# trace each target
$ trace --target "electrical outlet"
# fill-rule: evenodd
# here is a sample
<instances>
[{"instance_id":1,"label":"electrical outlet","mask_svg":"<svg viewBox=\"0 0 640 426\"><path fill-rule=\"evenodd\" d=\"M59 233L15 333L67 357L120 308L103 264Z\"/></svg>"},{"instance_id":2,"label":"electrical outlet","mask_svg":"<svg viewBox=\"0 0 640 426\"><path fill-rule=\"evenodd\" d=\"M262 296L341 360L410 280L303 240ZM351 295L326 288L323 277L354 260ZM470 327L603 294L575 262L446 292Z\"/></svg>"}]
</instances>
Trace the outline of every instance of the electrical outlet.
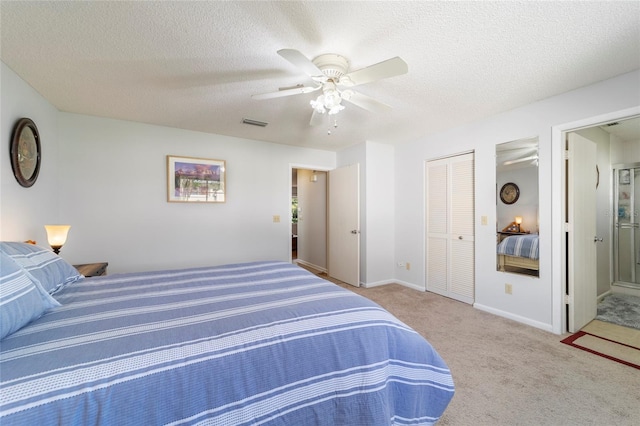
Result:
<instances>
[{"instance_id":1,"label":"electrical outlet","mask_svg":"<svg viewBox=\"0 0 640 426\"><path fill-rule=\"evenodd\" d=\"M278 215L274 215L273 218L273 223L279 223L280 221L280 216Z\"/></svg>"},{"instance_id":2,"label":"electrical outlet","mask_svg":"<svg viewBox=\"0 0 640 426\"><path fill-rule=\"evenodd\" d=\"M410 263L408 262L406 262L406 270L410 270Z\"/></svg>"},{"instance_id":3,"label":"electrical outlet","mask_svg":"<svg viewBox=\"0 0 640 426\"><path fill-rule=\"evenodd\" d=\"M487 216L483 215L482 217L481 215L481 225L486 225L488 224L488 220Z\"/></svg>"},{"instance_id":4,"label":"electrical outlet","mask_svg":"<svg viewBox=\"0 0 640 426\"><path fill-rule=\"evenodd\" d=\"M508 283L506 283L505 286L505 292L506 294L510 294L511 296L512 292L512 285Z\"/></svg>"}]
</instances>

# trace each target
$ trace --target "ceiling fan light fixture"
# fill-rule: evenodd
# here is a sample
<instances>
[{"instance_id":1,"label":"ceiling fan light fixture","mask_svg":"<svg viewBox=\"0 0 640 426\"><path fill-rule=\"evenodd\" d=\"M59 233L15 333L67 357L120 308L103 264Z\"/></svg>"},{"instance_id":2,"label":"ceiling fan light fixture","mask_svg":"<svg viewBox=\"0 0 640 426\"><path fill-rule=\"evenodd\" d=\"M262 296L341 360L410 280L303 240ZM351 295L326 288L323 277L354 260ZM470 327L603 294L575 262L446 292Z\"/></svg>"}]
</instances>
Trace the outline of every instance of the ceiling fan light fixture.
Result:
<instances>
[{"instance_id":1,"label":"ceiling fan light fixture","mask_svg":"<svg viewBox=\"0 0 640 426\"><path fill-rule=\"evenodd\" d=\"M343 105L339 104L330 108L328 112L329 115L333 115L336 114L345 108Z\"/></svg>"},{"instance_id":2,"label":"ceiling fan light fixture","mask_svg":"<svg viewBox=\"0 0 640 426\"><path fill-rule=\"evenodd\" d=\"M343 98L342 93L337 87L335 83L330 81L323 84L323 94L317 97L316 100L311 100L310 103L316 112L323 114L328 111L328 114L332 115L336 114L345 108L341 103Z\"/></svg>"},{"instance_id":3,"label":"ceiling fan light fixture","mask_svg":"<svg viewBox=\"0 0 640 426\"><path fill-rule=\"evenodd\" d=\"M320 95L316 100L312 100L311 99L310 104L314 110L318 113L323 114L327 111L324 105L324 95Z\"/></svg>"},{"instance_id":4,"label":"ceiling fan light fixture","mask_svg":"<svg viewBox=\"0 0 640 426\"><path fill-rule=\"evenodd\" d=\"M388 112L391 107L362 94L348 88L408 73L408 66L401 58L395 57L351 72L349 61L343 56L336 54L323 54L311 60L295 49L282 49L277 52L281 57L300 69L315 82L315 86L298 85L282 88L277 92L252 95L252 99L270 99L322 90L322 95L309 102L314 111L309 125L319 125L319 116L327 112L331 115L335 115L344 109L343 100L347 101L365 110L373 112Z\"/></svg>"}]
</instances>

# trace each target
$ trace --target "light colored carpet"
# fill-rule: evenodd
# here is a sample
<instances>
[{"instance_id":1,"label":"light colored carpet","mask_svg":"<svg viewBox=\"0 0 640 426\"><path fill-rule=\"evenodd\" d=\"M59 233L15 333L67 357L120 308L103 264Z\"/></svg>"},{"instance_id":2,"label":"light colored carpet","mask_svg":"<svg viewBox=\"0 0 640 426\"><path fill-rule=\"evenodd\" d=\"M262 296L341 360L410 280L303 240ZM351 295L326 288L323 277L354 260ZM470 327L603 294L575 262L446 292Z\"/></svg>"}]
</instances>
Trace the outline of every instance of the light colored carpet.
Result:
<instances>
[{"instance_id":1,"label":"light colored carpet","mask_svg":"<svg viewBox=\"0 0 640 426\"><path fill-rule=\"evenodd\" d=\"M607 322L637 329L640 329L640 297L624 294L615 293L607 296L598 304L596 319Z\"/></svg>"},{"instance_id":2,"label":"light colored carpet","mask_svg":"<svg viewBox=\"0 0 640 426\"><path fill-rule=\"evenodd\" d=\"M425 293L394 284L367 289L343 286L372 300L384 307L427 339L449 364L455 383L457 393L438 424L448 425L638 425L640 418L640 371L561 343L562 337L525 325L478 310L469 305L430 293Z\"/></svg>"}]
</instances>

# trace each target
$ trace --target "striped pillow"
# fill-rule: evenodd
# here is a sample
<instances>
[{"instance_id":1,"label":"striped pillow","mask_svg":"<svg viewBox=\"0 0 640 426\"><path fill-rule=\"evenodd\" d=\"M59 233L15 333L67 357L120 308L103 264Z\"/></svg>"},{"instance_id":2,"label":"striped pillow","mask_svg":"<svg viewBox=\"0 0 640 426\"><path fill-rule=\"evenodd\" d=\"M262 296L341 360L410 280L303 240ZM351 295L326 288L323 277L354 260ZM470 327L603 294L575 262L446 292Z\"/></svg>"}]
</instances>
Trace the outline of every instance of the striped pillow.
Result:
<instances>
[{"instance_id":1,"label":"striped pillow","mask_svg":"<svg viewBox=\"0 0 640 426\"><path fill-rule=\"evenodd\" d=\"M36 279L40 282L42 288L50 294L53 294L69 284L84 278L79 272L62 258L49 250L36 245L19 242L0 242L0 251L12 258L15 262L27 271Z\"/></svg>"},{"instance_id":2,"label":"striped pillow","mask_svg":"<svg viewBox=\"0 0 640 426\"><path fill-rule=\"evenodd\" d=\"M42 289L39 283L27 272L5 254L0 251L0 340L18 330L44 314L47 310L60 305L55 299Z\"/></svg>"}]
</instances>

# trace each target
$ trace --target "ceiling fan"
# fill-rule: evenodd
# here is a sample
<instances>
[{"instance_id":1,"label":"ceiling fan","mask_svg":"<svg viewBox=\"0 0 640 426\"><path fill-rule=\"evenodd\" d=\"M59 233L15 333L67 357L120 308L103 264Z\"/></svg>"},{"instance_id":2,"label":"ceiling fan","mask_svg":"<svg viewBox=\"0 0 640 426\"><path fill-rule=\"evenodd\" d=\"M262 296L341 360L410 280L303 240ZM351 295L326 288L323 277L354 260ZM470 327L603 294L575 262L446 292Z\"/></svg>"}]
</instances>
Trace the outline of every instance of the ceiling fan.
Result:
<instances>
[{"instance_id":1,"label":"ceiling fan","mask_svg":"<svg viewBox=\"0 0 640 426\"><path fill-rule=\"evenodd\" d=\"M282 57L299 68L315 82L314 86L297 85L293 87L281 89L276 92L252 95L252 99L269 99L314 92L322 89L322 94L310 102L313 109L310 125L317 125L321 123L323 114L333 115L344 109L343 100L369 111L374 112L384 112L389 111L391 107L370 97L350 89L354 87L363 84L407 73L409 68L401 58L395 57L368 67L349 72L349 62L345 57L335 54L323 54L311 60L295 49L282 49L276 52Z\"/></svg>"}]
</instances>

